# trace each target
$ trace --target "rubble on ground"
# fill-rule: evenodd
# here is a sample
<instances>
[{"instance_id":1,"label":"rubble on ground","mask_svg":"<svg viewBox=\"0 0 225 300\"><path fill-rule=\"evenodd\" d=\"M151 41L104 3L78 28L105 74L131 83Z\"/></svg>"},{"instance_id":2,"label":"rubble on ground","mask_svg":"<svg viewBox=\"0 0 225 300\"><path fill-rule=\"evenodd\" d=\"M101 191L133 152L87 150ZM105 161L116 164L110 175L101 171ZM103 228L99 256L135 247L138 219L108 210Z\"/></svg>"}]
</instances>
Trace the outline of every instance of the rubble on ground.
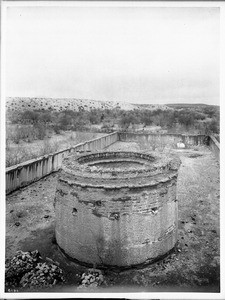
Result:
<instances>
[{"instance_id":1,"label":"rubble on ground","mask_svg":"<svg viewBox=\"0 0 225 300\"><path fill-rule=\"evenodd\" d=\"M9 291L13 288L34 288L51 287L60 282L64 282L62 271L54 262L50 264L46 263L41 257L40 253L37 250L30 252L17 251L15 256L10 260L6 262L5 279L6 283L6 287Z\"/></svg>"},{"instance_id":2,"label":"rubble on ground","mask_svg":"<svg viewBox=\"0 0 225 300\"><path fill-rule=\"evenodd\" d=\"M88 269L88 271L87 273L83 273L81 277L81 283L78 288L80 290L90 288L95 288L99 286L104 283L104 278L102 273L101 270L95 269Z\"/></svg>"}]
</instances>

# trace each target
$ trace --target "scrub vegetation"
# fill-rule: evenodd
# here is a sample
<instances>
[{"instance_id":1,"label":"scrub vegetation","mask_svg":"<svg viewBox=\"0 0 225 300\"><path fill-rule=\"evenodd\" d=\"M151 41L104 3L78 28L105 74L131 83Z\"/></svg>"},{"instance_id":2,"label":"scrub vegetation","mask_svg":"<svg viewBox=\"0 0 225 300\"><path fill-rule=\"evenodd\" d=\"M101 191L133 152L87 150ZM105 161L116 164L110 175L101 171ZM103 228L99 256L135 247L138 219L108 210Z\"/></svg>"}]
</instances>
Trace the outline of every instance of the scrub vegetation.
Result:
<instances>
[{"instance_id":1,"label":"scrub vegetation","mask_svg":"<svg viewBox=\"0 0 225 300\"><path fill-rule=\"evenodd\" d=\"M153 133L177 133L200 134L215 134L219 141L219 124L220 114L218 106L199 104L200 105L186 104L174 104L172 105L167 105L167 109L148 109L144 107L142 109L124 110L119 108L107 109L102 109L94 108L89 110L81 109L77 111L66 109L62 111L57 111L52 109L38 110L24 110L18 111L7 110L6 141L6 167L14 165L30 159L54 152L58 151L89 139L95 138L105 133L109 133L115 131L121 131Z\"/></svg>"}]
</instances>

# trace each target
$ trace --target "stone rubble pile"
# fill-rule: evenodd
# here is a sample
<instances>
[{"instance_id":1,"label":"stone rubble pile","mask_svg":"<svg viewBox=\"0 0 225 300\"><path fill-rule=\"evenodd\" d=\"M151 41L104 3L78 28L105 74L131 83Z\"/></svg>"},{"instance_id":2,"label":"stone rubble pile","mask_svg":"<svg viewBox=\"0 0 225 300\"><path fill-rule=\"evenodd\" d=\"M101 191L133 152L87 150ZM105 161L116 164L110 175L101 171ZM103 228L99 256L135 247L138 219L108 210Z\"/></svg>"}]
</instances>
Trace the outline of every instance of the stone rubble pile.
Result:
<instances>
[{"instance_id":1,"label":"stone rubble pile","mask_svg":"<svg viewBox=\"0 0 225 300\"><path fill-rule=\"evenodd\" d=\"M80 289L95 288L103 284L104 280L103 274L102 274L101 270L95 269L89 269L87 273L83 273L81 277L81 283L79 287L77 288Z\"/></svg>"},{"instance_id":2,"label":"stone rubble pile","mask_svg":"<svg viewBox=\"0 0 225 300\"><path fill-rule=\"evenodd\" d=\"M31 286L42 287L46 286L49 287L54 285L59 282L63 282L64 280L62 275L62 271L58 266L54 265L53 264L49 265L45 263L38 263L36 267L32 270L24 275L21 280L20 283L22 287Z\"/></svg>"},{"instance_id":3,"label":"stone rubble pile","mask_svg":"<svg viewBox=\"0 0 225 300\"><path fill-rule=\"evenodd\" d=\"M16 254L10 261L6 262L5 280L6 284L6 288L18 287L19 288L33 288L50 287L60 282L64 282L64 278L61 269L56 265L54 263L48 264L42 260L39 252L37 250L30 252L17 251Z\"/></svg>"}]
</instances>

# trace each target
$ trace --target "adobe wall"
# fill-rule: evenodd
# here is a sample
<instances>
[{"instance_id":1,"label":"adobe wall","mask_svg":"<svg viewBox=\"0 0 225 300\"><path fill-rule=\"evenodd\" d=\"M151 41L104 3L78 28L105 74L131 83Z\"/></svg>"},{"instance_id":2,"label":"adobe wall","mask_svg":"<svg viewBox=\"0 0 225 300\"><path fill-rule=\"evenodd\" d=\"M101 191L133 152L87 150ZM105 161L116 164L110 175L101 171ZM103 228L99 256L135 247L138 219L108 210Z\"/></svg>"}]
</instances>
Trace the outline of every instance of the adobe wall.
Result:
<instances>
[{"instance_id":1,"label":"adobe wall","mask_svg":"<svg viewBox=\"0 0 225 300\"><path fill-rule=\"evenodd\" d=\"M40 158L33 159L17 165L6 168L6 195L20 188L28 185L60 169L61 167L63 158L70 153L78 151L92 151L101 150L119 140L124 141L136 141L140 143L144 146L156 146L154 148L168 146L176 147L177 143L182 141L186 146L201 145L205 143L206 136L202 135L194 135L190 136L177 134L155 134L119 133L116 132L111 134L77 145L68 149L40 157ZM214 137L210 136L209 141L209 145L218 160L220 154L219 144Z\"/></svg>"},{"instance_id":2,"label":"adobe wall","mask_svg":"<svg viewBox=\"0 0 225 300\"><path fill-rule=\"evenodd\" d=\"M211 135L209 138L209 146L212 151L218 160L219 162L220 160L220 144L215 137Z\"/></svg>"},{"instance_id":3,"label":"adobe wall","mask_svg":"<svg viewBox=\"0 0 225 300\"><path fill-rule=\"evenodd\" d=\"M10 167L6 168L6 195L20 188L28 185L60 169L62 164L62 160L69 154L78 151L92 151L101 150L110 145L114 143L118 140L118 136L117 132L111 134L82 143L70 148L51 154L43 156L39 158L33 159L17 165Z\"/></svg>"},{"instance_id":4,"label":"adobe wall","mask_svg":"<svg viewBox=\"0 0 225 300\"><path fill-rule=\"evenodd\" d=\"M56 228L55 230L57 243L69 256L83 262L91 264L116 266L125 267L153 261L173 248L177 240L178 214L178 203L176 197L176 190L178 170L180 163L179 158L159 156L154 153L148 154L134 152L104 152L78 156L69 156L64 162L59 176L55 200Z\"/></svg>"},{"instance_id":5,"label":"adobe wall","mask_svg":"<svg viewBox=\"0 0 225 300\"><path fill-rule=\"evenodd\" d=\"M143 145L147 145L147 144L156 146L156 148L162 146L169 146L176 147L177 143L181 142L185 144L186 146L203 145L205 140L205 135L195 135L173 134L160 134L136 133L120 132L119 135L119 139L122 141L136 141L142 144Z\"/></svg>"}]
</instances>

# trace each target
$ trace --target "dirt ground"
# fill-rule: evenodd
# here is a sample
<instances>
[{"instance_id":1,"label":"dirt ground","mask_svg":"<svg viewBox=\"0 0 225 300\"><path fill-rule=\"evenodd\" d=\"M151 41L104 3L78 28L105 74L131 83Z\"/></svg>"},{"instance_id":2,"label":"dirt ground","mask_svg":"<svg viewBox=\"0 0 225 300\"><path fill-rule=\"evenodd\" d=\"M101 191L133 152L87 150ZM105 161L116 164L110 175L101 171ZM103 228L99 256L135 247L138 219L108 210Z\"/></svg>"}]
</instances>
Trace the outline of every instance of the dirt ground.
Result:
<instances>
[{"instance_id":1,"label":"dirt ground","mask_svg":"<svg viewBox=\"0 0 225 300\"><path fill-rule=\"evenodd\" d=\"M97 292L206 292L220 292L220 286L220 213L219 209L220 193L219 164L210 150L204 147L196 147L191 149L177 149L171 150L180 156L182 163L179 172L177 194L179 206L179 238L177 246L174 251L162 260L143 268L135 268L124 271L104 271L105 284ZM81 275L87 268L70 261L59 251L54 236L54 215L53 202L57 181L57 172L29 186L15 192L7 197L6 202L6 258L12 257L17 250L30 251L38 249L44 259L48 257L59 263L64 272L66 279L65 285L56 287L50 292L76 292ZM108 148L112 150L140 150L140 144L124 142L118 142Z\"/></svg>"}]
</instances>

